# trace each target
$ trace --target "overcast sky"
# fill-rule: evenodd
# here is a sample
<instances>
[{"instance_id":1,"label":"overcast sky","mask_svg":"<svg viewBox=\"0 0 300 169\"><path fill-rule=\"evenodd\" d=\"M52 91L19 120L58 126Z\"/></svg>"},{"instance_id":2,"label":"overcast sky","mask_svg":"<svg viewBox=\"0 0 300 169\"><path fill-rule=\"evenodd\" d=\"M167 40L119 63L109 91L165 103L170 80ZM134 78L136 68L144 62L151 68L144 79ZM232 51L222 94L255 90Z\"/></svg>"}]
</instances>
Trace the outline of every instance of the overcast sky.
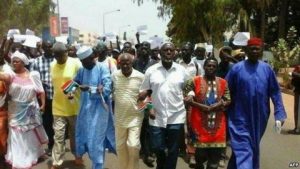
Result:
<instances>
[{"instance_id":1,"label":"overcast sky","mask_svg":"<svg viewBox=\"0 0 300 169\"><path fill-rule=\"evenodd\" d=\"M127 31L129 36L135 34L137 26L144 25L148 25L148 35L141 36L141 40L145 40L149 37L155 35L162 37L167 38L165 33L167 29L167 25L169 18L166 19L158 18L157 4L154 3L150 0L144 0L145 2L140 6L130 0L59 0L60 16L69 18L69 26L76 28L82 31L94 32L100 34L103 32L103 13L115 10L120 9L120 12L116 12L110 13L105 15L105 33L112 32L117 33ZM58 0L52 0L56 3ZM129 27L126 25L130 25Z\"/></svg>"}]
</instances>

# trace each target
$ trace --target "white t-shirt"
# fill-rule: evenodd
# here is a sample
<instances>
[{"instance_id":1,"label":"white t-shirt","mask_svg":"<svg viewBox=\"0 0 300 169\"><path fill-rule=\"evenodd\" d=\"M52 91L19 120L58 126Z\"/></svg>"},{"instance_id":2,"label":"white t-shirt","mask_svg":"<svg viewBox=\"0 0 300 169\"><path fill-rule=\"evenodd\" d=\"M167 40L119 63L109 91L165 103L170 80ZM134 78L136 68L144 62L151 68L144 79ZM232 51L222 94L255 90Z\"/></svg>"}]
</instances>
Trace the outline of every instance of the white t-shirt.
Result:
<instances>
[{"instance_id":1,"label":"white t-shirt","mask_svg":"<svg viewBox=\"0 0 300 169\"><path fill-rule=\"evenodd\" d=\"M192 60L192 62L196 62L198 65L198 71L199 73L198 74L202 76L204 76L205 72L204 71L204 65L205 59L201 60L199 60L195 57L193 57Z\"/></svg>"}]
</instances>

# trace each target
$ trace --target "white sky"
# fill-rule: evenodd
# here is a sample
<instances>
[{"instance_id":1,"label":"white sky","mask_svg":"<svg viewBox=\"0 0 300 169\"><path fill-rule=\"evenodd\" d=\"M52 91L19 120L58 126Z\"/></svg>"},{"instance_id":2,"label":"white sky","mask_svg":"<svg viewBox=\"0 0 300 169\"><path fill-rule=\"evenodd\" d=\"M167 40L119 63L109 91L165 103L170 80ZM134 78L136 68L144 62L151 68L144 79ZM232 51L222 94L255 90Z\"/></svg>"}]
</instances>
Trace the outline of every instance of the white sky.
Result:
<instances>
[{"instance_id":1,"label":"white sky","mask_svg":"<svg viewBox=\"0 0 300 169\"><path fill-rule=\"evenodd\" d=\"M102 35L103 29L103 13L110 11L120 9L120 12L116 12L110 13L105 15L105 33L112 32L118 33L126 31L128 36L135 34L137 26L144 25L148 25L148 34L140 37L141 41L146 40L151 36L156 35L163 37L167 39L165 33L167 29L167 23L169 22L169 18L166 19L158 18L157 13L158 15L157 6L159 5L154 3L150 0L144 0L145 2L140 6L130 0L59 0L60 16L69 18L69 26L73 27L81 31L90 32L94 32ZM58 0L52 0L56 3ZM130 27L126 26L130 24Z\"/></svg>"}]
</instances>

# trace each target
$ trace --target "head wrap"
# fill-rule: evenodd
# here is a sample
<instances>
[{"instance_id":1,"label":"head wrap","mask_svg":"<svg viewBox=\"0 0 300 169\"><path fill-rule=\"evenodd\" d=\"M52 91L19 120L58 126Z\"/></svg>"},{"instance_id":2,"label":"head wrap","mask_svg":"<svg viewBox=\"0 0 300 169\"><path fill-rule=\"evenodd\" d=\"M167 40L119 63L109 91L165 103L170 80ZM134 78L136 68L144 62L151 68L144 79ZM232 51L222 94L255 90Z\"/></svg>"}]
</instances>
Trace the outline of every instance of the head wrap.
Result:
<instances>
[{"instance_id":1,"label":"head wrap","mask_svg":"<svg viewBox=\"0 0 300 169\"><path fill-rule=\"evenodd\" d=\"M87 46L84 46L80 47L76 53L76 54L80 60L82 60L89 57L93 52L92 48Z\"/></svg>"},{"instance_id":2,"label":"head wrap","mask_svg":"<svg viewBox=\"0 0 300 169\"><path fill-rule=\"evenodd\" d=\"M12 61L14 58L18 58L19 59L26 65L30 64L29 63L29 60L27 56L25 54L18 51L14 52L11 58Z\"/></svg>"},{"instance_id":3,"label":"head wrap","mask_svg":"<svg viewBox=\"0 0 300 169\"><path fill-rule=\"evenodd\" d=\"M253 37L254 38L250 38L247 43L247 46L262 46L263 45L263 41L259 38Z\"/></svg>"}]
</instances>

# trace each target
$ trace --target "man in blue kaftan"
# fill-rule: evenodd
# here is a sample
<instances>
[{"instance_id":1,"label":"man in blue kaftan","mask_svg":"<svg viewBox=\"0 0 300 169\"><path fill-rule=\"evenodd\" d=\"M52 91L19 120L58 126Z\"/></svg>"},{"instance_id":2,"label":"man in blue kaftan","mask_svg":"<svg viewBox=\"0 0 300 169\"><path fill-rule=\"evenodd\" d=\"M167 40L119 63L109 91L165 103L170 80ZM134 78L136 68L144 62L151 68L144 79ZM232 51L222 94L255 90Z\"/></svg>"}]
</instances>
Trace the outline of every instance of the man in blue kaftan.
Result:
<instances>
[{"instance_id":1,"label":"man in blue kaftan","mask_svg":"<svg viewBox=\"0 0 300 169\"><path fill-rule=\"evenodd\" d=\"M228 124L231 141L232 155L228 165L228 169L259 169L259 145L266 128L270 113L270 97L274 105L274 112L275 120L281 125L282 125L287 116L283 104L280 89L274 73L272 69L268 64L258 59L262 56L262 40L258 38L253 38L248 41L247 51L248 60L242 61L234 65L227 75L226 78L232 97L232 103L228 110Z\"/></svg>"},{"instance_id":2,"label":"man in blue kaftan","mask_svg":"<svg viewBox=\"0 0 300 169\"><path fill-rule=\"evenodd\" d=\"M79 69L74 81L78 83L80 87L81 91L80 102L80 107L77 119L75 139L76 139L76 156L82 157L84 153L88 153L91 160L93 164L93 169L102 169L104 166L104 158L106 145L115 150L114 130L110 129L113 127L113 122L109 104L108 102L109 96L111 93L111 80L109 71L107 67L102 64L98 63L94 60L93 50L89 47L83 46L77 52L77 57L81 60L83 67Z\"/></svg>"}]
</instances>

